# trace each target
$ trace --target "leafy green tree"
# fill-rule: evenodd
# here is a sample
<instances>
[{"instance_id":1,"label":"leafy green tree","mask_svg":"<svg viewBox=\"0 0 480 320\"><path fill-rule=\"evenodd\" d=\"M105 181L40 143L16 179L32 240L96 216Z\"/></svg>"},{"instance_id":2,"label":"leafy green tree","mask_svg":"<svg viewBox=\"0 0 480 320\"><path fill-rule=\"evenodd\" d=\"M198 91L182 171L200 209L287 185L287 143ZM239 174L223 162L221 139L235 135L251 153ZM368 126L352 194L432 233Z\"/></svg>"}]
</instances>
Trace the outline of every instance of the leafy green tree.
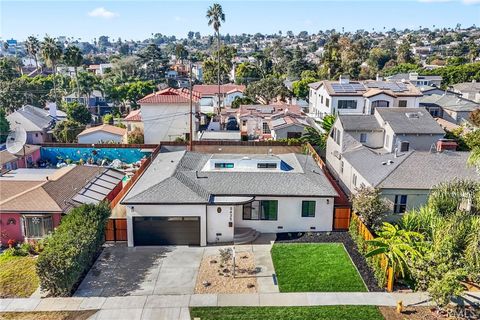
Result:
<instances>
[{"instance_id":1,"label":"leafy green tree","mask_svg":"<svg viewBox=\"0 0 480 320\"><path fill-rule=\"evenodd\" d=\"M412 63L414 62L413 55L410 49L410 44L407 40L403 40L403 41L398 48L398 53L397 60L399 64L406 63Z\"/></svg>"},{"instance_id":2,"label":"leafy green tree","mask_svg":"<svg viewBox=\"0 0 480 320\"><path fill-rule=\"evenodd\" d=\"M179 59L186 59L188 56L188 52L184 45L182 44L177 44L175 47L175 54L178 60Z\"/></svg>"},{"instance_id":3,"label":"leafy green tree","mask_svg":"<svg viewBox=\"0 0 480 320\"><path fill-rule=\"evenodd\" d=\"M10 130L10 125L7 119L6 118L6 113L4 109L2 108L0 108L0 143L5 143L5 142Z\"/></svg>"},{"instance_id":4,"label":"leafy green tree","mask_svg":"<svg viewBox=\"0 0 480 320\"><path fill-rule=\"evenodd\" d=\"M240 64L236 67L235 74L235 78L236 83L241 84L245 84L245 85L251 82L259 80L260 76L261 76L257 65L254 64L249 62L245 62Z\"/></svg>"},{"instance_id":5,"label":"leafy green tree","mask_svg":"<svg viewBox=\"0 0 480 320\"><path fill-rule=\"evenodd\" d=\"M367 62L369 66L373 68L376 71L382 70L387 62L394 58L394 54L393 56L392 53L385 49L379 48L374 48L370 51L369 56Z\"/></svg>"},{"instance_id":6,"label":"leafy green tree","mask_svg":"<svg viewBox=\"0 0 480 320\"><path fill-rule=\"evenodd\" d=\"M39 68L38 61L38 55L40 51L40 41L34 36L29 36L25 42L25 44L26 50L29 56L34 59L37 70Z\"/></svg>"},{"instance_id":7,"label":"leafy green tree","mask_svg":"<svg viewBox=\"0 0 480 320\"><path fill-rule=\"evenodd\" d=\"M20 74L17 69L18 69L18 66L19 62L14 59L5 57L4 58L0 58L0 81L11 81L16 78L20 76Z\"/></svg>"},{"instance_id":8,"label":"leafy green tree","mask_svg":"<svg viewBox=\"0 0 480 320\"><path fill-rule=\"evenodd\" d=\"M305 127L305 130L301 138L302 141L310 143L312 146L319 147L322 149L325 149L325 135L320 132L314 128L312 127Z\"/></svg>"},{"instance_id":9,"label":"leafy green tree","mask_svg":"<svg viewBox=\"0 0 480 320\"><path fill-rule=\"evenodd\" d=\"M150 79L156 81L164 76L165 67L168 60L162 51L157 45L153 44L149 44L147 47L137 54L140 63L144 64L146 67L146 79ZM139 68L135 63L132 67L135 68Z\"/></svg>"},{"instance_id":10,"label":"leafy green tree","mask_svg":"<svg viewBox=\"0 0 480 320\"><path fill-rule=\"evenodd\" d=\"M86 104L88 104L90 97L94 90L97 89L97 90L101 89L101 84L100 79L96 75L89 72L81 72L78 74L77 83L79 93L85 97Z\"/></svg>"},{"instance_id":11,"label":"leafy green tree","mask_svg":"<svg viewBox=\"0 0 480 320\"><path fill-rule=\"evenodd\" d=\"M221 55L220 46L220 40L221 42L220 33L220 28L222 23L225 22L225 15L221 5L215 2L208 10L206 16L208 20L208 25L213 27L217 37L217 73L218 93L219 107L220 105L220 88L221 80L220 76L221 72L221 64L220 53Z\"/></svg>"},{"instance_id":12,"label":"leafy green tree","mask_svg":"<svg viewBox=\"0 0 480 320\"><path fill-rule=\"evenodd\" d=\"M85 106L80 104L76 102L70 102L65 105L65 108L68 120L72 121L73 122L85 125L90 123L92 119L92 115L91 114Z\"/></svg>"},{"instance_id":13,"label":"leafy green tree","mask_svg":"<svg viewBox=\"0 0 480 320\"><path fill-rule=\"evenodd\" d=\"M108 124L113 125L114 121L114 118L112 114L105 114L103 117L102 121L104 124Z\"/></svg>"},{"instance_id":14,"label":"leafy green tree","mask_svg":"<svg viewBox=\"0 0 480 320\"><path fill-rule=\"evenodd\" d=\"M419 248L422 244L424 237L422 234L416 232L400 229L398 225L394 225L384 222L381 228L378 232L379 237L372 240L367 241L368 244L374 247L374 249L367 253L364 257L372 257L383 253L387 258L388 263L387 267L392 267L394 274L404 277L408 273L410 260L418 258L422 256L421 250Z\"/></svg>"},{"instance_id":15,"label":"leafy green tree","mask_svg":"<svg viewBox=\"0 0 480 320\"><path fill-rule=\"evenodd\" d=\"M246 95L252 98L265 104L269 104L271 102L276 99L284 100L286 97L290 96L290 92L288 90L285 86L282 79L276 78L271 76L255 82L250 83L246 90Z\"/></svg>"},{"instance_id":16,"label":"leafy green tree","mask_svg":"<svg viewBox=\"0 0 480 320\"><path fill-rule=\"evenodd\" d=\"M76 141L78 134L82 132L86 127L80 123L70 120L66 120L61 122L57 123L53 131L53 135L58 142L65 143L72 143Z\"/></svg>"},{"instance_id":17,"label":"leafy green tree","mask_svg":"<svg viewBox=\"0 0 480 320\"><path fill-rule=\"evenodd\" d=\"M232 47L228 46L222 46L220 50L221 51L220 58L220 84L227 83L230 81L230 71L233 66L232 60L236 54L236 49ZM213 56L204 60L203 63L203 79L205 83L210 84L218 83L218 60L213 58L216 54L213 55Z\"/></svg>"},{"instance_id":18,"label":"leafy green tree","mask_svg":"<svg viewBox=\"0 0 480 320\"><path fill-rule=\"evenodd\" d=\"M388 208L386 203L381 197L379 189L369 187L365 186L361 186L354 191L356 192L351 195L352 209L361 217L366 226L374 229L379 226Z\"/></svg>"},{"instance_id":19,"label":"leafy green tree","mask_svg":"<svg viewBox=\"0 0 480 320\"><path fill-rule=\"evenodd\" d=\"M325 132L328 135L336 119L336 116L334 115L325 115L323 119L322 120L322 128Z\"/></svg>"},{"instance_id":20,"label":"leafy green tree","mask_svg":"<svg viewBox=\"0 0 480 320\"><path fill-rule=\"evenodd\" d=\"M127 135L127 140L129 144L143 144L144 142L144 135L141 129L137 127L131 132Z\"/></svg>"},{"instance_id":21,"label":"leafy green tree","mask_svg":"<svg viewBox=\"0 0 480 320\"><path fill-rule=\"evenodd\" d=\"M251 98L246 96L242 97L238 97L238 95L233 101L231 105L232 108L238 108L242 105L248 105L255 104L255 101Z\"/></svg>"}]
</instances>

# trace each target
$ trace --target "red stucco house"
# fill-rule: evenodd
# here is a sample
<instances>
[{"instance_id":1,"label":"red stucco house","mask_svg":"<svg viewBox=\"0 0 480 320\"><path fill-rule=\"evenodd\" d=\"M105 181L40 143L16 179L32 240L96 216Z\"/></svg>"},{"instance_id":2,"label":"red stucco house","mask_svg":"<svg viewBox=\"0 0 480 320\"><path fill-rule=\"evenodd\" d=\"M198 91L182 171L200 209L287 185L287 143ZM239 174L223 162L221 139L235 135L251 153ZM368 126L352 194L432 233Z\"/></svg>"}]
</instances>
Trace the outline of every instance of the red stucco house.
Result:
<instances>
[{"instance_id":1,"label":"red stucco house","mask_svg":"<svg viewBox=\"0 0 480 320\"><path fill-rule=\"evenodd\" d=\"M84 203L97 203L103 200L112 200L122 187L123 172L109 168L89 166L78 166L72 165L59 169L19 169L7 172L0 177L0 240L3 246L11 239L20 242L27 240L41 239L54 230L60 223L62 216L66 214L74 207Z\"/></svg>"}]
</instances>

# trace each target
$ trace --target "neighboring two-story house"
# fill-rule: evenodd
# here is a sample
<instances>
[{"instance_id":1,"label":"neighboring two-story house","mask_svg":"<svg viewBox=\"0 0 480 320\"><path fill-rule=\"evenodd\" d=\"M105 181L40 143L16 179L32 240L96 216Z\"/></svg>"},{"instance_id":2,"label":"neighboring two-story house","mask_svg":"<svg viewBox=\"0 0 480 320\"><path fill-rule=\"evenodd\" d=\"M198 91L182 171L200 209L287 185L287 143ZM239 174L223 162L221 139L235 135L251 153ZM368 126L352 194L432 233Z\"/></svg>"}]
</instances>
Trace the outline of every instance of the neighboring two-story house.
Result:
<instances>
[{"instance_id":1,"label":"neighboring two-story house","mask_svg":"<svg viewBox=\"0 0 480 320\"><path fill-rule=\"evenodd\" d=\"M469 121L470 115L473 111L480 109L480 103L454 95L440 95L435 94L422 97L419 105L426 108L432 116L441 118L454 124L462 124Z\"/></svg>"},{"instance_id":2,"label":"neighboring two-story house","mask_svg":"<svg viewBox=\"0 0 480 320\"><path fill-rule=\"evenodd\" d=\"M439 182L448 181L456 177L454 170L458 170L458 177L471 176L471 170L462 171L466 164L466 154L444 151L440 156L435 152L447 149L455 149L455 144L446 143L443 139L445 133L429 113L424 108L389 108L376 110L374 115L339 115L334 124L327 140L326 157L328 167L347 193L355 193L357 188L364 186L380 188L383 196L391 203L391 213L403 213L406 208L413 208L425 202L431 188ZM411 174L402 178L401 184L394 184L392 178L386 179L394 173L402 177L402 171ZM416 176L414 168L420 168L421 172ZM402 165L406 158L411 160ZM412 168L405 169L407 163Z\"/></svg>"},{"instance_id":3,"label":"neighboring two-story house","mask_svg":"<svg viewBox=\"0 0 480 320\"><path fill-rule=\"evenodd\" d=\"M98 90L93 90L91 94L86 95L82 95L78 96L77 92L75 91L68 95L63 98L66 103L76 102L87 107L91 113L101 116L111 112L111 106L109 106L102 92Z\"/></svg>"},{"instance_id":4,"label":"neighboring two-story house","mask_svg":"<svg viewBox=\"0 0 480 320\"><path fill-rule=\"evenodd\" d=\"M199 126L199 122L195 115L200 111L199 104L200 97L198 93L194 91L192 95L193 105L193 113L191 116L190 103L190 91L185 89L180 89L169 88L147 95L138 101L140 107L144 130L144 140L146 144L154 144L163 141L173 141L178 138L188 139L190 128L190 121L192 121L194 135L198 130Z\"/></svg>"},{"instance_id":5,"label":"neighboring two-story house","mask_svg":"<svg viewBox=\"0 0 480 320\"><path fill-rule=\"evenodd\" d=\"M463 98L478 102L480 102L480 82L475 81L477 80L472 80L471 82L467 82L455 84L453 86L453 91L461 95Z\"/></svg>"},{"instance_id":6,"label":"neighboring two-story house","mask_svg":"<svg viewBox=\"0 0 480 320\"><path fill-rule=\"evenodd\" d=\"M339 81L321 81L310 84L309 101L309 112L313 117L321 119L326 115L349 114L363 114L367 115L374 114L375 109L380 108L390 108L394 107L415 108L419 106L419 101L422 96L421 91L409 82L405 81L396 82L371 80L363 81L351 81L346 77L341 77Z\"/></svg>"},{"instance_id":7,"label":"neighboring two-story house","mask_svg":"<svg viewBox=\"0 0 480 320\"><path fill-rule=\"evenodd\" d=\"M218 101L219 89L218 85L194 85L193 88L194 91L199 93L200 97L200 109L202 113L213 113L218 111ZM221 84L220 87L220 96L221 108L230 107L235 98L244 96L244 92L246 88L244 85L230 84Z\"/></svg>"}]
</instances>

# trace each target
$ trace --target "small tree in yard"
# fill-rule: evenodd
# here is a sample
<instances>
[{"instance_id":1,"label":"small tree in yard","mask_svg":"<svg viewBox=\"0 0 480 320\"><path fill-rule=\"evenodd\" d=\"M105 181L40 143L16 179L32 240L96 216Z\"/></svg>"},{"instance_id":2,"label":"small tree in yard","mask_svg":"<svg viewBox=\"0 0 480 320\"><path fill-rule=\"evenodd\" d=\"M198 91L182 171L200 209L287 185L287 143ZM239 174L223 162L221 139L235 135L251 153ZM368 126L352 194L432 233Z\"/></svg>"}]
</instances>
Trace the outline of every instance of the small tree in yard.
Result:
<instances>
[{"instance_id":1,"label":"small tree in yard","mask_svg":"<svg viewBox=\"0 0 480 320\"><path fill-rule=\"evenodd\" d=\"M137 127L133 131L128 134L127 139L129 144L143 144L144 142L144 134L141 129Z\"/></svg>"},{"instance_id":2,"label":"small tree in yard","mask_svg":"<svg viewBox=\"0 0 480 320\"><path fill-rule=\"evenodd\" d=\"M376 228L380 223L387 210L387 205L384 200L380 196L380 191L381 190L369 187L363 186L356 189L356 193L352 195L351 199L352 203L353 210L360 215L366 225L371 228Z\"/></svg>"}]
</instances>

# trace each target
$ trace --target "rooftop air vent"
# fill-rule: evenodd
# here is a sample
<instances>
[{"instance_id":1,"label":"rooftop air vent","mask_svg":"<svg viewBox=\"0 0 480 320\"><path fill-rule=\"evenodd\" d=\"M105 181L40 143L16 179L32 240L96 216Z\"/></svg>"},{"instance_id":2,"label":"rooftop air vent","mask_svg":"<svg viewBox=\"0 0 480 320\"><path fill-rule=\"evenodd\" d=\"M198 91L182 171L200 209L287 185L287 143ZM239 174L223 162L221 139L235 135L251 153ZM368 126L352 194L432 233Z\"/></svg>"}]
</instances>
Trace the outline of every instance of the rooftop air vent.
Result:
<instances>
[{"instance_id":1,"label":"rooftop air vent","mask_svg":"<svg viewBox=\"0 0 480 320\"><path fill-rule=\"evenodd\" d=\"M420 113L416 112L409 112L411 113L406 113L406 116L411 119L418 118L420 117Z\"/></svg>"}]
</instances>

